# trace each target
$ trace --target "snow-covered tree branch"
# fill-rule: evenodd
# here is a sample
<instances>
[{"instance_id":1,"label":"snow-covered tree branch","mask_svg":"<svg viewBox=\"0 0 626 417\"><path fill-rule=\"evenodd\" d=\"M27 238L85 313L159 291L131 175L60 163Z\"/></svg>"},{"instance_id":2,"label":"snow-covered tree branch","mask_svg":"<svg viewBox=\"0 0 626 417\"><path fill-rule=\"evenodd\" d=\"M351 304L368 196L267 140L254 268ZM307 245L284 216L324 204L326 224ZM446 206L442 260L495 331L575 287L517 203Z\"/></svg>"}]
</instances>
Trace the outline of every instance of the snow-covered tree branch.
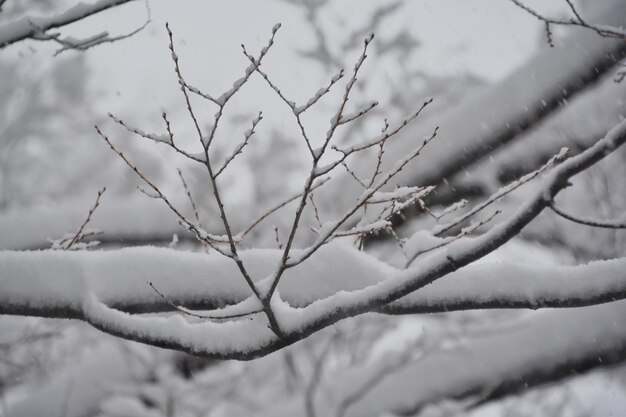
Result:
<instances>
[{"instance_id":1,"label":"snow-covered tree branch","mask_svg":"<svg viewBox=\"0 0 626 417\"><path fill-rule=\"evenodd\" d=\"M626 140L626 120L613 129L593 147L556 167L543 181L535 195L512 216L477 238L457 240L404 271L386 271L380 266L368 265L371 271L382 271L372 277L372 285L348 291L338 291L300 307L294 307L277 292L270 298L270 307L282 334L275 334L264 316L251 313L263 308L256 296L250 296L238 303L216 311L216 316L249 313L249 317L219 322L192 322L177 314L168 318L134 315L110 307L107 303L124 305L114 297L103 300L91 286L100 285L98 270L104 267L94 255L95 266L90 268L84 255L73 262L68 254L54 254L52 260L45 260L45 254L5 254L2 264L2 277L19 289L21 273L37 285L14 306L18 293L3 300L5 312L57 315L65 311L68 317L77 316L103 331L128 339L212 357L246 359L263 355L295 342L342 319L377 310L412 293L419 297L419 290L431 283L478 260L514 237L543 210L567 184L570 178L590 167L620 147ZM489 300L490 288L482 288L482 300L473 300L476 305L505 304L527 306L537 305L566 306L608 301L623 293L623 277L619 267L624 262L615 260L618 267L613 266L613 273L603 273L603 279L609 279L605 294L594 294L582 283L582 291L573 291L559 297L560 286L555 290L556 281L550 281L551 289L533 287L538 293L521 300L505 289L505 296ZM58 273L67 276L68 284L62 287L55 281L53 294L35 295L40 281L48 279L49 267L35 268L36 258L43 256L42 265L61 263ZM166 265L171 275L185 274L168 263L162 264L163 254L151 254L148 250L142 263L145 275L134 278L135 282L152 280L154 273L148 269L152 259L160 261L157 270L164 270ZM208 304L223 305L244 297L234 297L229 287L208 284L209 292L216 293ZM221 266L214 260L193 275L215 275L216 279L232 281L222 272L227 263ZM316 258L299 266L298 275L306 281L299 288L315 281L306 271L316 265ZM125 271L134 270L123 261L103 262L118 269L114 275L127 282ZM365 255L351 254L352 249L346 249L341 259L359 256L366 259L353 259L348 265L363 265L367 260ZM398 309L419 310L414 304L403 304L400 300ZM254 288L272 279L271 273L267 278L262 275ZM137 261L137 256L129 251L126 257ZM193 269L194 264L182 261L182 266ZM143 301L149 305L156 301L153 296ZM23 272L19 271L21 264L30 266ZM80 272L75 276L69 276L74 268ZM332 253L336 257L340 248L333 248ZM317 262L328 263L322 256ZM122 298L129 293L124 287ZM598 268L611 267L601 263ZM592 281L591 288L599 284ZM101 280L109 279L107 273Z\"/></svg>"}]
</instances>

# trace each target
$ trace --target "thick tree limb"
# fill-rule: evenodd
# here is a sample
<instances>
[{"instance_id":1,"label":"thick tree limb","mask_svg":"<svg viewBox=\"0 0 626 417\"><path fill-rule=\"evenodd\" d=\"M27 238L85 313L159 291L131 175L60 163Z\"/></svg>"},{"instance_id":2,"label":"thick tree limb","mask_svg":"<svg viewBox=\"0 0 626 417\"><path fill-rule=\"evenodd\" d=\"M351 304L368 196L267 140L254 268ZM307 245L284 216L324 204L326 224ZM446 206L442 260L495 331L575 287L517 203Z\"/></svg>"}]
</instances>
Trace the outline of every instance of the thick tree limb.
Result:
<instances>
[{"instance_id":1,"label":"thick tree limb","mask_svg":"<svg viewBox=\"0 0 626 417\"><path fill-rule=\"evenodd\" d=\"M154 293L146 281L150 280L172 303L196 310L211 310L242 302L252 294L238 279L237 272L227 259L213 255L183 253L167 249L135 248L116 251L69 253L51 251L37 252L0 252L0 285L4 289L0 295L0 314L39 316L43 317L84 319L82 306L85 288L90 288L100 300L112 308L132 314L173 311L170 304ZM379 308L377 312L394 315L492 308L520 308L529 309L585 306L610 302L626 298L626 258L596 262L584 266L542 267L509 263L470 265L450 274L428 286L397 301ZM331 245L312 258L305 278L296 273L288 273L279 288L282 299L294 307L303 307L342 291L355 291L381 282L399 272L347 246ZM255 277L267 276L281 255L277 250L253 250L243 253L243 259L252 265Z\"/></svg>"}]
</instances>

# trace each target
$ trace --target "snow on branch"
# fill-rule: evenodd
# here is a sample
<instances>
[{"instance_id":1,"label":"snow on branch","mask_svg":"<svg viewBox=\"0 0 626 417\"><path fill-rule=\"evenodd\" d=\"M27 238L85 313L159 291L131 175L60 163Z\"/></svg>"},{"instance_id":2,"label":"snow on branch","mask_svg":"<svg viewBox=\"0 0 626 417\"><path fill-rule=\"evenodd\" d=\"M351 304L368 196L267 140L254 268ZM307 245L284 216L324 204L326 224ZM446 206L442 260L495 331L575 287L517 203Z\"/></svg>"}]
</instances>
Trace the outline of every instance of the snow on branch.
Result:
<instances>
[{"instance_id":1,"label":"snow on branch","mask_svg":"<svg viewBox=\"0 0 626 417\"><path fill-rule=\"evenodd\" d=\"M241 305L253 295L243 282L237 279L238 273L233 263L218 255L195 254L156 248L130 248L116 251L79 253L54 251L0 253L0 314L8 314L85 319L85 297L92 297L90 306L100 305L99 309L113 309L126 319L133 320L134 314L173 311L172 304L207 315L204 311L214 310L210 318L223 318L228 306ZM626 258L573 267L543 267L505 263L472 265L450 274L429 286L375 310L387 314L409 314L489 308L535 308L576 307L604 303L626 298L626 278L623 274ZM381 284L402 273L353 248L337 243L324 247L299 271L289 271L279 287L281 298L294 308L305 309L316 302L343 292L348 293ZM279 250L249 250L241 253L256 276L268 275L281 254ZM151 282L167 300L162 298L145 284ZM190 332L203 329L189 322ZM175 338L178 330L163 329ZM246 312L256 312L251 304ZM251 321L250 317L239 320ZM115 326L115 320L108 325Z\"/></svg>"},{"instance_id":2,"label":"snow on branch","mask_svg":"<svg viewBox=\"0 0 626 417\"><path fill-rule=\"evenodd\" d=\"M172 303L186 307L176 296L187 295L208 309L243 303L250 299L262 299L250 290L267 288L276 276L273 271L282 251L262 250L240 252L251 276L255 278L254 286L247 286L240 280L233 279L239 271L232 261L217 255L205 256L162 249L148 248L81 254L53 252L5 252L0 255L2 287L0 306L3 314L23 314L80 318L108 333L136 341L212 357L247 359L267 354L304 338L344 318L387 308L397 308L396 313L420 311L411 297L419 297L420 292L436 290L437 280L453 282L476 267L461 269L491 252L515 236L543 210L557 193L567 186L569 178L587 169L626 142L626 121L622 121L594 146L556 167L545 179L534 196L512 216L479 237L471 240L458 240L450 244L445 252L438 252L405 270L396 270L355 249L338 243L320 248L310 260L289 275L288 271L270 301L274 319L280 325L280 335L273 331L268 316L257 314L226 322L193 322L180 315L162 317L140 316L124 311L124 303L139 312L164 303L144 282L149 278ZM512 307L565 306L594 304L624 297L623 259L595 263L585 267L557 269L529 267L513 269L526 279L538 279L537 285L522 285L506 266L500 275L495 267L492 273L481 272L477 275L487 282L488 291L483 285L476 285L477 297L473 299L471 291L446 287L444 292L457 307L507 305ZM197 285L170 279L174 276L196 281ZM433 311L433 306L423 306L424 311ZM586 268L593 277L587 280ZM458 301L464 297L467 304ZM563 280L573 279L565 285ZM430 294L428 300L437 298Z\"/></svg>"},{"instance_id":3,"label":"snow on branch","mask_svg":"<svg viewBox=\"0 0 626 417\"><path fill-rule=\"evenodd\" d=\"M70 37L62 38L60 34L48 34L49 30L65 26L101 12L135 0L98 0L92 3L79 3L59 14L49 17L39 17L25 16L16 21L0 26L0 49L25 39L52 40L61 44L62 48L57 53L69 49L83 50L105 42L112 42L126 38L135 34L145 28L150 21L149 8L147 21L137 29L126 35L114 37L105 32L86 39L75 39Z\"/></svg>"}]
</instances>

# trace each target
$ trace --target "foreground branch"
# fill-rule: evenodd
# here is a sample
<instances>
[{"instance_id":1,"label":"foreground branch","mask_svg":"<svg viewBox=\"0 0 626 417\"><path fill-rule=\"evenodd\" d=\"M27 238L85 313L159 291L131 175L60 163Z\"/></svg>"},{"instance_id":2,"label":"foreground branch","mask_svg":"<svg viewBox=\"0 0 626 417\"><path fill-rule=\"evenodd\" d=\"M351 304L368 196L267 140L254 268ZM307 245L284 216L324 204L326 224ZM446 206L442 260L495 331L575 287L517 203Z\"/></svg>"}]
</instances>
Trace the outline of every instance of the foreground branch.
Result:
<instances>
[{"instance_id":1,"label":"foreground branch","mask_svg":"<svg viewBox=\"0 0 626 417\"><path fill-rule=\"evenodd\" d=\"M301 308L282 300L279 289L272 301L272 309L283 333L280 338L270 330L264 316L224 323L190 323L180 316L161 317L135 316L107 306L105 297L97 292L90 280L102 273L103 265L116 270L114 276L125 277L129 270L127 262L103 263L102 256L112 256L103 252L95 268L75 263L75 273L82 281L70 286L54 286L55 297L48 301L49 309L59 302L95 327L113 335L157 346L176 349L208 357L248 359L264 355L300 340L345 318L381 309L419 290L445 276L487 255L514 237L544 209L549 206L551 200L567 185L570 178L593 165L626 143L626 121L622 121L594 146L556 168L547 176L534 196L510 218L475 239L460 239L406 270L396 271L358 251L351 257L339 252L340 245L336 245L331 252L334 265L340 259L346 259L351 265L350 274L358 266L366 269L357 275L362 284L347 291L339 291ZM2 295L25 290L24 286L14 274L23 274L39 281L47 278L49 270L38 270L29 266L28 272L20 268L24 260L19 258L30 254L6 252L2 263L3 279L15 279L2 286L7 289ZM38 297L30 292L19 308L14 307L19 297L12 296L2 301L3 313L28 314L28 308L45 312L44 302L47 297ZM255 284L262 287L274 276L268 267L267 252L264 251L255 275L268 277ZM298 294L311 294L311 290L306 288L313 282L305 266L301 266L297 275L305 279L298 283ZM220 300L224 306L233 296L231 284L224 287L212 285L207 295L222 291ZM174 271L161 255L150 263L144 263L148 274L149 265L157 270ZM601 287L614 292L620 285L622 271L617 277L605 271L593 277L608 276L617 281ZM105 287L104 295L119 288L124 288L123 298L129 294L129 283L118 287L110 284ZM228 279L223 266L215 270L216 279ZM384 275L374 278L370 286L363 286L364 278L377 273ZM176 269L174 276L186 276L185 271ZM71 275L72 268L64 268L62 276ZM191 262L191 254L176 254ZM128 258L130 251L119 251ZM251 295L248 289L241 298ZM570 286L558 287L559 292ZM322 264L329 263L324 259L320 259ZM231 275L234 265L230 264ZM45 264L55 265L49 261Z\"/></svg>"}]
</instances>

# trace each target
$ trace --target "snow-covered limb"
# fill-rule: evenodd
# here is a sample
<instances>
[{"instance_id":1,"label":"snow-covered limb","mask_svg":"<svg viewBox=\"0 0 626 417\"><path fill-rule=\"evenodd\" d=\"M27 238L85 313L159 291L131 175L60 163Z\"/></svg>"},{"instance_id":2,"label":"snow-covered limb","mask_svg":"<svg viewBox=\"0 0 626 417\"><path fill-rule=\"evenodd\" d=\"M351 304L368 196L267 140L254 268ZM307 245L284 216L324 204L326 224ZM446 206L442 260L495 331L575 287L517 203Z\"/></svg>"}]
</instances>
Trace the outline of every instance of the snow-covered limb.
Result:
<instances>
[{"instance_id":1,"label":"snow-covered limb","mask_svg":"<svg viewBox=\"0 0 626 417\"><path fill-rule=\"evenodd\" d=\"M254 284L232 279L242 258L236 265L231 260L148 248L76 255L56 252L23 253L5 252L1 254L0 269L3 289L0 300L1 313L74 317L83 319L101 330L127 339L212 357L248 359L266 354L298 341L345 318L379 310L429 285L490 253L514 237L544 209L559 191L567 186L569 178L587 169L626 142L626 119L609 132L606 137L585 152L564 162L545 178L537 193L511 217L476 239L455 241L444 251L436 253L406 270L395 270L365 254L339 244L323 247L313 253L308 249L301 254L294 250L290 253L293 258L311 257L309 263L283 271L285 280L276 283L275 265L284 265L280 251L245 251L248 275ZM197 300L217 307L240 302L253 295L260 300L269 300L273 317L280 330L280 335L268 328L270 316L258 315L227 323L192 323L179 315L163 317L133 315L122 311L124 302L136 305L138 291L148 291L150 295L138 298L153 305L164 301L145 284L146 276L174 303L190 308L176 298L178 277L197 276L198 286L185 283L184 292L192 288ZM540 305L542 299L548 305L561 301L563 305L588 304L620 298L624 295L623 259L592 264L594 278L582 285L583 290L573 294L567 292L575 285L561 285L547 289L548 278L525 288L539 293L525 299L529 307ZM316 286L330 278L336 286L324 287L327 295L316 293ZM481 288L479 304L489 305L488 295L493 288ZM505 288L505 277L490 277L497 282L490 287ZM586 285L596 285L605 278L602 295ZM524 295L518 287L511 289L517 296L517 307ZM274 283L277 291L273 297L264 297ZM292 296L287 288L290 282L297 288ZM313 275L324 268L330 268L318 278ZM122 280L117 286L106 279ZM145 282L133 291L132 281L136 285ZM568 279L577 274L567 271ZM141 259L141 250L148 259ZM153 277L163 277L159 283Z\"/></svg>"},{"instance_id":2,"label":"snow-covered limb","mask_svg":"<svg viewBox=\"0 0 626 417\"><path fill-rule=\"evenodd\" d=\"M60 33L54 33L50 34L43 31L34 35L32 38L41 41L47 41L51 40L59 44L62 47L55 52L55 56L63 52L70 50L83 51L105 43L112 43L132 37L146 28L151 23L151 14L149 5L146 1L147 15L146 21L140 26L128 33L116 36L112 36L106 31L100 33L89 37L80 39L69 36L63 38Z\"/></svg>"},{"instance_id":3,"label":"snow-covered limb","mask_svg":"<svg viewBox=\"0 0 626 417\"><path fill-rule=\"evenodd\" d=\"M19 41L30 38L35 38L43 34L48 30L65 26L108 9L130 2L135 0L99 0L91 4L83 3L78 3L66 11L50 17L23 17L16 21L12 22L0 27L0 48L2 48Z\"/></svg>"},{"instance_id":4,"label":"snow-covered limb","mask_svg":"<svg viewBox=\"0 0 626 417\"><path fill-rule=\"evenodd\" d=\"M0 313L50 317L86 319L85 302L89 296L89 313L106 310L104 304L115 310L116 317L132 320L136 313L172 311L172 307L149 287L148 280L172 302L190 309L212 310L254 299L232 261L218 255L195 254L155 248L133 248L115 251L79 253L53 251L31 252L0 252ZM573 307L604 303L626 298L626 259L598 262L576 267L539 267L530 265L500 264L472 265L450 274L427 287L376 310L386 314L406 314L487 308L520 308ZM287 271L278 289L281 298L295 308L315 307L313 302L331 297L349 297L349 293L390 280L402 273L346 245L330 244L322 249L298 270ZM269 275L281 257L279 250L251 250L241 254L255 280ZM207 328L188 323L189 331L213 331L214 322ZM233 332L244 331L250 324L231 324ZM204 354L219 355L225 352L204 350ZM257 351L247 346L258 354L269 353L270 349ZM91 316L89 320L101 320L103 317ZM144 316L144 320L156 320L156 317ZM212 316L224 315L219 309ZM175 332L172 337L182 343ZM184 318L173 319L183 323Z\"/></svg>"}]
</instances>

